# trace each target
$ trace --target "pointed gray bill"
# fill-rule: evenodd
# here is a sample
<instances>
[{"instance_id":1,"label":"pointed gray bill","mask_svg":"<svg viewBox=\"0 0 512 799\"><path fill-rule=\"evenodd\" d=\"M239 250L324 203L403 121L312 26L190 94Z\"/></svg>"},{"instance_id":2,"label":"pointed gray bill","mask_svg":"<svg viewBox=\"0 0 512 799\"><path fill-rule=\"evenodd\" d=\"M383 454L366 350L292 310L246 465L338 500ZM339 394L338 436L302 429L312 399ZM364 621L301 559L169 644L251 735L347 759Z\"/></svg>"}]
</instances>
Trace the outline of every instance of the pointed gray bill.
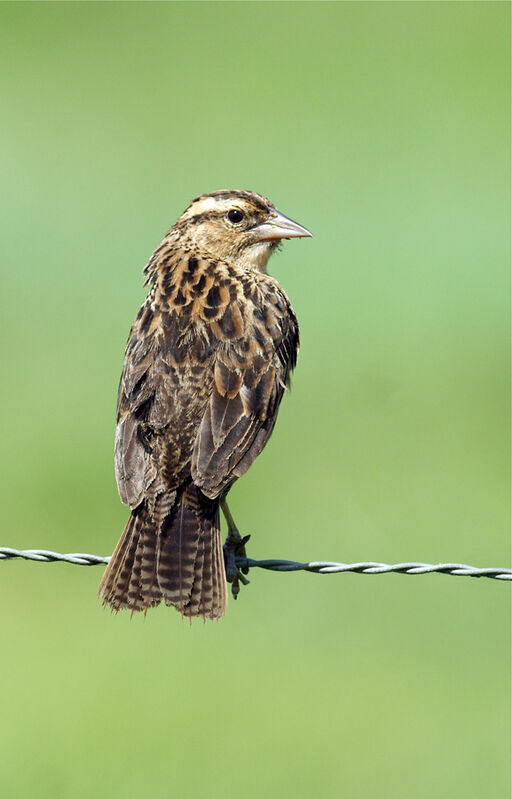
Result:
<instances>
[{"instance_id":1,"label":"pointed gray bill","mask_svg":"<svg viewBox=\"0 0 512 799\"><path fill-rule=\"evenodd\" d=\"M258 226L254 229L254 233L260 241L269 241L299 237L312 237L312 233L304 227L293 220L287 217L276 209L265 223Z\"/></svg>"}]
</instances>

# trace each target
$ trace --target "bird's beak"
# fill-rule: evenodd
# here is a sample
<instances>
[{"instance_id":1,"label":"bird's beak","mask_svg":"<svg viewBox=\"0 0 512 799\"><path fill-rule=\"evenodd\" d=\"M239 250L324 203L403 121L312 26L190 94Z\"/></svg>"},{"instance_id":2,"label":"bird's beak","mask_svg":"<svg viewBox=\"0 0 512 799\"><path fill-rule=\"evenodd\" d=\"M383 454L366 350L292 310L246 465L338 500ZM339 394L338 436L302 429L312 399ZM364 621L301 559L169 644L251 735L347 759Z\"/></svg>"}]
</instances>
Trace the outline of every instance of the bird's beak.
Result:
<instances>
[{"instance_id":1,"label":"bird's beak","mask_svg":"<svg viewBox=\"0 0 512 799\"><path fill-rule=\"evenodd\" d=\"M257 226L253 231L259 241L273 241L298 237L312 237L312 233L298 223L287 217L276 209L270 216L267 221Z\"/></svg>"}]
</instances>

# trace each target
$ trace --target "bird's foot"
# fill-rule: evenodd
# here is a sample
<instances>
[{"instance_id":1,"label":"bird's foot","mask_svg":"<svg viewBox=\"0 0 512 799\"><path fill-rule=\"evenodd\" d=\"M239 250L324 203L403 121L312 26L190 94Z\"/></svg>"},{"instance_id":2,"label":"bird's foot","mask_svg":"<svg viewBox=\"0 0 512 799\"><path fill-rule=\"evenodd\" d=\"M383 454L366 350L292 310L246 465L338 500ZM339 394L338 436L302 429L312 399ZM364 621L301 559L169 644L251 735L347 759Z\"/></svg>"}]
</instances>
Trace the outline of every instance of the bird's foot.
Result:
<instances>
[{"instance_id":1,"label":"bird's foot","mask_svg":"<svg viewBox=\"0 0 512 799\"><path fill-rule=\"evenodd\" d=\"M240 583L246 586L250 582L246 577L249 571L249 566L238 566L239 560L247 558L245 546L251 535L241 536L238 530L234 529L229 532L223 547L227 581L231 584L231 590L233 598L236 599L240 590Z\"/></svg>"}]
</instances>

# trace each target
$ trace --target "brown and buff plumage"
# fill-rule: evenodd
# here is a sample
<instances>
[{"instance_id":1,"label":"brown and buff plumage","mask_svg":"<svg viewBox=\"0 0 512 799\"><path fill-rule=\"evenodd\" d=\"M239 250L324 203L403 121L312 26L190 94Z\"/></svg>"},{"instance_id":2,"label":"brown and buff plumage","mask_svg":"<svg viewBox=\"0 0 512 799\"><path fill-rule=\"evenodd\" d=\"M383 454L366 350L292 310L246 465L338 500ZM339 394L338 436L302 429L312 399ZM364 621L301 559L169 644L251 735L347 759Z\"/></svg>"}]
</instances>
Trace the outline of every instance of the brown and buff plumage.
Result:
<instances>
[{"instance_id":1,"label":"brown and buff plumage","mask_svg":"<svg viewBox=\"0 0 512 799\"><path fill-rule=\"evenodd\" d=\"M298 323L288 298L275 279L266 274L266 262L280 239L310 235L307 230L280 214L268 200L251 192L223 191L196 198L163 239L144 270L151 289L131 328L119 390L115 455L117 483L122 501L131 507L131 516L102 578L99 593L114 610L144 611L163 600L185 615L216 619L225 613L227 601L226 579L220 532L219 506L235 480L244 474L269 439L289 374L295 365L299 341Z\"/></svg>"}]
</instances>

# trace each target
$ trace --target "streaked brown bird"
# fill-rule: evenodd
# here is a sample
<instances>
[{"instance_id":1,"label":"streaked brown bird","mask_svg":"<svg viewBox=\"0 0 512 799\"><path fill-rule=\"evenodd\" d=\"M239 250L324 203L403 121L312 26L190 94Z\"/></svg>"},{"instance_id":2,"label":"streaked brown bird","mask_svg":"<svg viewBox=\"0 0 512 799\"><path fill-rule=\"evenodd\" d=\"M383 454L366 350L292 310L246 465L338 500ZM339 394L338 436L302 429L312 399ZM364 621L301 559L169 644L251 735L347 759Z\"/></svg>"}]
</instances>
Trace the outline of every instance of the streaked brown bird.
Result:
<instances>
[{"instance_id":1,"label":"streaked brown bird","mask_svg":"<svg viewBox=\"0 0 512 799\"><path fill-rule=\"evenodd\" d=\"M218 618L225 614L227 602L226 572L220 530L219 507L223 509L229 528L228 542L234 551L242 542L226 503L227 494L235 480L244 474L264 447L273 430L282 396L298 354L299 330L296 316L282 287L266 272L267 261L281 239L310 236L310 232L278 211L268 199L249 191L223 190L196 198L165 236L144 269L151 290L138 313L129 336L119 389L115 451L116 476L120 497L131 509L130 518L104 573L98 593L113 610L145 611L163 600L188 617ZM238 576L231 564L227 577L238 591Z\"/></svg>"}]
</instances>

